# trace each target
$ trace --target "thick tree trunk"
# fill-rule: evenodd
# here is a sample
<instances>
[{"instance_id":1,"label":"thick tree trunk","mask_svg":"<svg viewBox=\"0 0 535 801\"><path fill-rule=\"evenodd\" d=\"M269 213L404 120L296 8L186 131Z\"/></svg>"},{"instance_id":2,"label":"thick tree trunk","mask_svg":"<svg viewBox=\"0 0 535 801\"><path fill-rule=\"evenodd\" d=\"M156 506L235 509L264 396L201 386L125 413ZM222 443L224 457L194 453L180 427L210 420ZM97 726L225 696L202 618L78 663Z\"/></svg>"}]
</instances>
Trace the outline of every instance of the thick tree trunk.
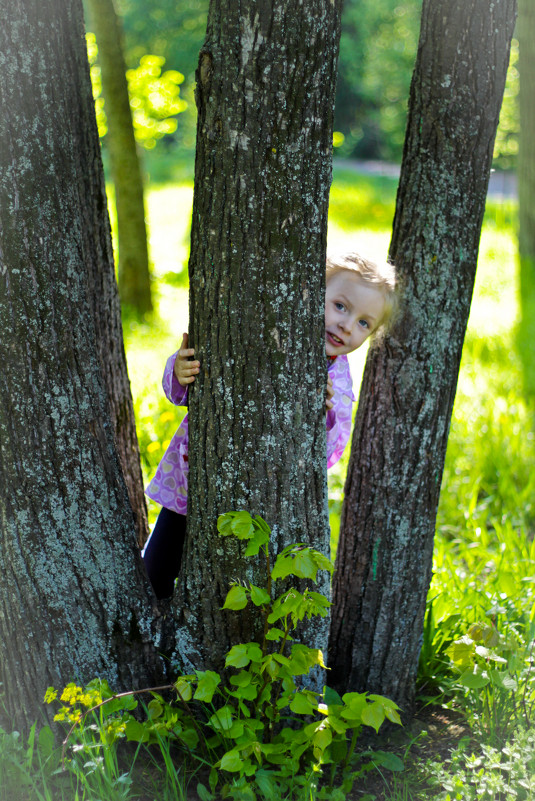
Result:
<instances>
[{"instance_id":1,"label":"thick tree trunk","mask_svg":"<svg viewBox=\"0 0 535 801\"><path fill-rule=\"evenodd\" d=\"M389 337L371 350L365 371L350 460L333 591L334 603L329 651L330 678L336 687L385 693L408 710L413 696L427 592L431 577L434 527L449 426L463 342L471 300L488 179L516 12L516 0L424 0L419 48L411 90L408 124L390 254L399 271L404 309L402 318Z\"/></svg>"},{"instance_id":2,"label":"thick tree trunk","mask_svg":"<svg viewBox=\"0 0 535 801\"><path fill-rule=\"evenodd\" d=\"M524 384L526 392L531 396L535 396L535 203L535 103L535 6L532 0L519 0L519 16L518 21L520 85L519 96L520 118L520 142L518 168L519 206L519 244L521 291L521 322L519 330L519 343L524 369Z\"/></svg>"},{"instance_id":3,"label":"thick tree trunk","mask_svg":"<svg viewBox=\"0 0 535 801\"><path fill-rule=\"evenodd\" d=\"M108 127L108 139L111 173L114 184L117 215L119 262L119 288L122 303L141 314L150 311L152 307L142 176L134 134L126 76L126 67L123 54L121 26L112 0L87 0L91 18L90 22L96 36Z\"/></svg>"},{"instance_id":4,"label":"thick tree trunk","mask_svg":"<svg viewBox=\"0 0 535 801\"><path fill-rule=\"evenodd\" d=\"M230 643L253 637L258 620L219 610L232 578L245 576L241 547L216 535L216 518L223 511L245 509L262 515L273 528L272 546L274 553L292 541L306 541L327 554L329 546L325 470L325 363L323 318L327 207L331 179L332 123L341 2L274 0L220 2L212 0L206 42L201 52L197 77L198 130L190 271L190 336L202 366L190 398L190 431L188 537L177 607L185 611L178 635L178 652L182 662L218 666ZM325 646L326 628L324 623L306 635ZM256 571L256 581L265 585L265 576Z\"/></svg>"},{"instance_id":5,"label":"thick tree trunk","mask_svg":"<svg viewBox=\"0 0 535 801\"><path fill-rule=\"evenodd\" d=\"M0 208L2 236L0 254L0 313L3 377L0 387L0 569L2 576L0 612L0 674L11 724L25 727L40 714L43 694L48 685L62 686L70 680L87 681L97 675L106 676L116 688L152 680L162 669L152 644L153 612L150 589L139 560L133 517L116 451L108 394L112 374L120 387L114 411L123 420L132 416L122 344L102 172L84 40L81 4L64 0L1 0L0 53L13 75L0 83Z\"/></svg>"}]
</instances>

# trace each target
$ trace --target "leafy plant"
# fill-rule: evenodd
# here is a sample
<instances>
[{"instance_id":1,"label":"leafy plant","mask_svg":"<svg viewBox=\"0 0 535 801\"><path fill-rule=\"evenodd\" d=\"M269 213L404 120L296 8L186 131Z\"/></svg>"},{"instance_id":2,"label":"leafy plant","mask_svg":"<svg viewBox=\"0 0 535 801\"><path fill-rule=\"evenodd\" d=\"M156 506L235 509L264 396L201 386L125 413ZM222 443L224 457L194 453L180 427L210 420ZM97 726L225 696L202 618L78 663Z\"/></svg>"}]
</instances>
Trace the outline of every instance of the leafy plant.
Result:
<instances>
[{"instance_id":1,"label":"leafy plant","mask_svg":"<svg viewBox=\"0 0 535 801\"><path fill-rule=\"evenodd\" d=\"M426 778L427 790L423 797L432 797L438 801L511 801L533 801L535 797L535 732L521 728L499 749L484 743L479 747L468 738L463 738L445 763L435 760L430 760L422 767Z\"/></svg>"},{"instance_id":2,"label":"leafy plant","mask_svg":"<svg viewBox=\"0 0 535 801\"><path fill-rule=\"evenodd\" d=\"M288 546L280 553L271 569L269 551L270 529L262 518L243 511L222 515L217 522L220 536L234 536L246 542L245 557L263 556L266 565L267 587L233 583L226 597L223 609L238 611L251 604L259 609L264 621L262 641L234 644L227 654L224 675L207 670L179 677L172 687L177 698L168 703L159 692L154 692L142 722L132 714L137 705L132 693L113 695L105 683L93 682L84 690L70 684L62 694L63 705L55 719L73 722L68 737L75 736L79 750L87 751L82 725L87 713L98 714L103 751L121 738L147 745L161 745L164 741L179 746L186 760L208 768L208 786L200 782L196 790L203 801L210 801L217 791L223 798L252 799L302 798L304 793L314 792L317 798L344 799L356 776L378 765L399 770L399 760L387 753L368 753L370 762L356 766L355 745L364 725L378 730L385 719L400 724L397 704L379 695L347 692L342 697L326 686L321 694L311 689L307 680L312 669L325 668L321 651L295 641L294 635L302 619L326 615L330 602L321 594L308 589L301 592L292 586L273 598L275 583L290 576L315 581L319 570L334 569L329 558L301 543ZM55 691L49 690L46 701L55 701ZM341 787L333 790L336 777L341 777ZM94 759L90 767L99 768Z\"/></svg>"},{"instance_id":3,"label":"leafy plant","mask_svg":"<svg viewBox=\"0 0 535 801\"><path fill-rule=\"evenodd\" d=\"M535 627L531 624L525 641L512 626L507 626L504 633L499 632L493 620L506 611L504 607L496 607L488 612L489 622L473 624L465 635L450 646L448 652L459 674L457 685L464 691L466 703L472 723L491 744L502 744L520 725L529 726L532 721L535 704L535 669L533 665L533 652Z\"/></svg>"}]
</instances>

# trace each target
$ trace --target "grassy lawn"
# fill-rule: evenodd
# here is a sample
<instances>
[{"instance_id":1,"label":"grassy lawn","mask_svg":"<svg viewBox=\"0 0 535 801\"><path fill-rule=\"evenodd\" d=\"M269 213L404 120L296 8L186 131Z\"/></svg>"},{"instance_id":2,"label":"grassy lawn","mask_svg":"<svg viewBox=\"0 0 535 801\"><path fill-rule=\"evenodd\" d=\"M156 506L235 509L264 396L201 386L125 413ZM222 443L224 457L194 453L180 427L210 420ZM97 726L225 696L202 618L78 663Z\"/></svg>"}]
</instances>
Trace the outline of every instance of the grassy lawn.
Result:
<instances>
[{"instance_id":1,"label":"grassy lawn","mask_svg":"<svg viewBox=\"0 0 535 801\"><path fill-rule=\"evenodd\" d=\"M511 201L487 204L477 277L453 416L438 517L433 580L428 601L418 681L419 708L415 720L402 729L367 741L368 748L392 751L399 759L385 763L357 782L351 792L335 798L460 801L528 801L535 798L535 736L530 726L535 713L535 689L532 654L535 631L534 562L535 500L535 405L524 398L522 368L515 342L519 305L515 235L517 206ZM147 199L157 314L145 323L125 322L125 339L145 477L149 479L182 415L164 399L160 384L164 361L178 346L188 323L187 292L185 278L193 184L186 178L174 185L154 184ZM113 750L93 745L100 763L80 762L80 777L66 781L43 766L42 751L0 731L0 801L149 799L197 798L172 767L172 749L165 743L156 758L153 750L129 750L119 759ZM386 258L395 203L396 182L386 177L375 178L336 168L331 197L328 245L330 251L356 250L377 260ZM336 546L348 450L329 476L332 546ZM364 349L352 355L352 372L358 386L365 359ZM304 800L319 798L311 789L291 797ZM156 505L150 507L151 521L157 513Z\"/></svg>"},{"instance_id":2,"label":"grassy lawn","mask_svg":"<svg viewBox=\"0 0 535 801\"><path fill-rule=\"evenodd\" d=\"M516 204L510 200L500 204L489 201L482 235L478 271L454 409L437 526L434 576L429 598L419 682L422 710L435 709L427 703L443 703L448 715L462 715L460 750L440 755L439 767L432 761L425 767L425 747L407 772L390 781L385 775L379 798L429 797L425 782L433 776L435 798L532 798L524 776L518 776L518 787L507 789L504 749L516 730L526 732L530 720L533 690L529 663L535 613L533 593L535 547L531 545L535 526L534 409L522 395L523 371L514 343L519 316L518 269L516 254ZM143 463L148 476L154 468L176 423L158 390L160 376L151 372L176 346L187 323L187 294L179 276L172 277L171 251L179 268L185 264L191 187L160 187L149 194L149 214L159 297L160 333L156 346L134 332L128 337L128 356L140 425L140 438L152 451ZM375 259L386 258L395 203L396 182L386 177L357 176L354 172L336 170L331 196L328 245L329 251L357 250ZM485 641L477 641L469 661L454 663L449 647L481 622L492 625L501 638L484 658ZM348 451L329 476L329 486L333 552L336 546ZM497 768L489 789L476 777L486 749L491 749ZM363 348L350 358L355 382L359 383L366 356ZM465 684L486 682L485 657L496 673L488 686L474 688ZM447 716L442 741L455 746L448 738L453 718ZM451 771L469 785L459 792L450 776ZM422 723L417 742L425 738L426 724ZM179 216L168 214L171 207L179 208ZM161 419L167 424L162 434ZM480 679L470 680L469 672Z\"/></svg>"}]
</instances>

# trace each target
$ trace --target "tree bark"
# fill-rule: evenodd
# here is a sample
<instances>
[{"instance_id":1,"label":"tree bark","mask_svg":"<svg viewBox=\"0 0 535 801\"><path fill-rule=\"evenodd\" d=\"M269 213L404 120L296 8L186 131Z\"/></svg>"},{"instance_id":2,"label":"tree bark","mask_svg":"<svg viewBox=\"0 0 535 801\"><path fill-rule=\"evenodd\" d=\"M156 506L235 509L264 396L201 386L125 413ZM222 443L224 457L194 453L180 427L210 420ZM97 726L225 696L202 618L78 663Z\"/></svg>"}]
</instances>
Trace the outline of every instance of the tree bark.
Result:
<instances>
[{"instance_id":1,"label":"tree bark","mask_svg":"<svg viewBox=\"0 0 535 801\"><path fill-rule=\"evenodd\" d=\"M519 240L521 319L519 330L519 348L523 363L525 392L531 397L535 396L535 212L533 200L535 196L535 109L533 101L535 94L535 7L530 0L519 0L518 34L519 42L519 71L520 75L519 94L520 123L518 173L519 205Z\"/></svg>"},{"instance_id":2,"label":"tree bark","mask_svg":"<svg viewBox=\"0 0 535 801\"><path fill-rule=\"evenodd\" d=\"M516 11L516 0L424 0L418 55L411 88L408 123L390 254L401 278L403 317L384 341L372 348L367 360L349 464L333 590L333 609L329 651L330 679L338 689L368 690L390 696L407 710L413 698L427 593L431 576L435 520L450 421L463 342L470 307L486 193Z\"/></svg>"},{"instance_id":3,"label":"tree bark","mask_svg":"<svg viewBox=\"0 0 535 801\"><path fill-rule=\"evenodd\" d=\"M216 518L222 512L241 509L262 515L273 529L272 547L274 554L292 541L305 541L327 554L330 550L326 498L325 419L324 284L328 196L331 179L332 123L341 3L316 0L213 1L210 7L206 40L201 52L197 76L198 127L190 268L190 338L202 368L190 394L190 425L188 535L184 569L177 595L177 609L182 615L177 638L177 656L184 665L219 667L231 642L250 640L258 629L258 619L220 609L232 578L246 575L264 586L267 580L260 569L245 567L240 544L217 537ZM325 646L327 627L324 622L307 632L308 639ZM328 593L328 577L320 585Z\"/></svg>"},{"instance_id":4,"label":"tree bark","mask_svg":"<svg viewBox=\"0 0 535 801\"><path fill-rule=\"evenodd\" d=\"M27 728L42 712L42 698L47 685L61 687L71 680L85 682L99 674L116 687L138 686L160 676L161 664L152 642L158 623L136 544L134 520L116 450L114 426L122 436L122 425L133 420L122 342L102 169L86 55L81 3L62 0L1 0L0 54L11 75L0 83L0 127L3 146L0 152L0 313L3 377L0 387L0 570L2 574L0 613L0 675L11 724ZM111 410L109 396L112 375L117 384Z\"/></svg>"},{"instance_id":5,"label":"tree bark","mask_svg":"<svg viewBox=\"0 0 535 801\"><path fill-rule=\"evenodd\" d=\"M126 67L123 54L121 25L112 0L88 0L92 26L97 40L98 54L108 127L108 140L111 173L114 185L117 214L119 265L119 289L122 303L141 315L152 310L152 306L142 174L134 134L126 76Z\"/></svg>"}]
</instances>

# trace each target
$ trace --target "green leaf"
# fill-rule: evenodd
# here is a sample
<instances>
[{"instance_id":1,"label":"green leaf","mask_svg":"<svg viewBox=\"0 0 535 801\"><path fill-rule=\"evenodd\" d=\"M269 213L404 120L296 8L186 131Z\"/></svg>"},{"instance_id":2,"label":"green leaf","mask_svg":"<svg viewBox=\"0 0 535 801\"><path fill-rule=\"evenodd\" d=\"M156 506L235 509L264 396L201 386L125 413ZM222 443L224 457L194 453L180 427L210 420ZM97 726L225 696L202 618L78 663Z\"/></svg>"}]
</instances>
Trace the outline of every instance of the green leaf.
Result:
<instances>
[{"instance_id":1,"label":"green leaf","mask_svg":"<svg viewBox=\"0 0 535 801\"><path fill-rule=\"evenodd\" d=\"M242 738L244 731L244 723L240 720L234 720L233 724L226 734L229 738L235 739Z\"/></svg>"},{"instance_id":2,"label":"green leaf","mask_svg":"<svg viewBox=\"0 0 535 801\"><path fill-rule=\"evenodd\" d=\"M175 688L179 696L183 701L187 701L191 700L193 692L192 690L191 679L184 677L180 677L175 683Z\"/></svg>"},{"instance_id":3,"label":"green leaf","mask_svg":"<svg viewBox=\"0 0 535 801\"><path fill-rule=\"evenodd\" d=\"M244 686L238 687L235 691L231 691L231 694L238 699L242 699L250 701L255 700L258 694L258 687L254 684L249 684Z\"/></svg>"},{"instance_id":4,"label":"green leaf","mask_svg":"<svg viewBox=\"0 0 535 801\"><path fill-rule=\"evenodd\" d=\"M399 713L394 709L390 707L384 707L385 715L390 721L399 725L402 725L402 722Z\"/></svg>"},{"instance_id":5,"label":"green leaf","mask_svg":"<svg viewBox=\"0 0 535 801\"><path fill-rule=\"evenodd\" d=\"M473 663L475 648L475 644L471 637L464 635L462 638L456 641L445 650L455 664L458 668L467 667Z\"/></svg>"},{"instance_id":6,"label":"green leaf","mask_svg":"<svg viewBox=\"0 0 535 801\"><path fill-rule=\"evenodd\" d=\"M399 706L393 700L381 695L375 694L371 694L367 697L371 700L380 702L384 708L390 707L390 708L398 710Z\"/></svg>"},{"instance_id":7,"label":"green leaf","mask_svg":"<svg viewBox=\"0 0 535 801\"><path fill-rule=\"evenodd\" d=\"M480 689L486 686L490 682L490 678L485 673L481 674L472 672L470 668L459 677L459 683L463 686L469 689Z\"/></svg>"},{"instance_id":8,"label":"green leaf","mask_svg":"<svg viewBox=\"0 0 535 801\"><path fill-rule=\"evenodd\" d=\"M384 710L379 702L375 701L374 702L365 706L362 712L362 720L363 724L373 727L377 733L384 720L385 714Z\"/></svg>"},{"instance_id":9,"label":"green leaf","mask_svg":"<svg viewBox=\"0 0 535 801\"><path fill-rule=\"evenodd\" d=\"M271 601L269 594L263 589L251 584L250 587L251 599L253 603L257 606L261 606L265 604L269 604Z\"/></svg>"},{"instance_id":10,"label":"green leaf","mask_svg":"<svg viewBox=\"0 0 535 801\"><path fill-rule=\"evenodd\" d=\"M301 544L296 544L287 547L278 555L271 573L272 579L283 579L290 575L302 578L316 579L317 571L317 567L310 553L310 549Z\"/></svg>"},{"instance_id":11,"label":"green leaf","mask_svg":"<svg viewBox=\"0 0 535 801\"><path fill-rule=\"evenodd\" d=\"M290 575L294 575L300 578L309 578L316 582L317 572L320 569L326 569L332 572L334 567L330 559L318 551L307 546L301 543L297 543L286 547L278 556L271 574L273 579L284 578Z\"/></svg>"},{"instance_id":12,"label":"green leaf","mask_svg":"<svg viewBox=\"0 0 535 801\"><path fill-rule=\"evenodd\" d=\"M256 555L259 553L261 547L268 542L270 538L269 534L261 530L255 530L253 537L250 540L246 548L244 555L246 557Z\"/></svg>"},{"instance_id":13,"label":"green leaf","mask_svg":"<svg viewBox=\"0 0 535 801\"><path fill-rule=\"evenodd\" d=\"M254 533L253 521L251 515L245 511L234 512L232 523L231 521L231 530L238 539L250 539Z\"/></svg>"},{"instance_id":14,"label":"green leaf","mask_svg":"<svg viewBox=\"0 0 535 801\"><path fill-rule=\"evenodd\" d=\"M182 742L191 750L195 750L199 742L199 736L194 728L187 728L176 734L177 738Z\"/></svg>"},{"instance_id":15,"label":"green leaf","mask_svg":"<svg viewBox=\"0 0 535 801\"><path fill-rule=\"evenodd\" d=\"M278 788L279 786L275 773L264 769L260 769L256 771L255 778L255 783L266 801L273 801L279 794Z\"/></svg>"},{"instance_id":16,"label":"green leaf","mask_svg":"<svg viewBox=\"0 0 535 801\"><path fill-rule=\"evenodd\" d=\"M212 767L209 774L209 782L212 792L214 792L218 782L218 775L216 770Z\"/></svg>"},{"instance_id":17,"label":"green leaf","mask_svg":"<svg viewBox=\"0 0 535 801\"><path fill-rule=\"evenodd\" d=\"M227 595L224 604L222 608L225 609L240 610L246 607L247 603L247 589L240 585L233 585Z\"/></svg>"},{"instance_id":18,"label":"green leaf","mask_svg":"<svg viewBox=\"0 0 535 801\"><path fill-rule=\"evenodd\" d=\"M267 630L266 636L266 640L271 641L278 641L283 638L285 633L281 629L274 627ZM290 639L292 638L287 638Z\"/></svg>"},{"instance_id":19,"label":"green leaf","mask_svg":"<svg viewBox=\"0 0 535 801\"><path fill-rule=\"evenodd\" d=\"M506 690L512 691L516 691L518 687L517 681L505 671L493 670L489 671L492 683L496 686Z\"/></svg>"},{"instance_id":20,"label":"green leaf","mask_svg":"<svg viewBox=\"0 0 535 801\"><path fill-rule=\"evenodd\" d=\"M193 696L194 700L210 703L217 688L221 682L221 678L217 672L209 671L197 671L197 675L199 679L197 688Z\"/></svg>"},{"instance_id":21,"label":"green leaf","mask_svg":"<svg viewBox=\"0 0 535 801\"><path fill-rule=\"evenodd\" d=\"M139 742L147 742L150 738L150 732L146 726L147 725L142 724L134 719L130 719L125 725L125 733L128 741Z\"/></svg>"},{"instance_id":22,"label":"green leaf","mask_svg":"<svg viewBox=\"0 0 535 801\"><path fill-rule=\"evenodd\" d=\"M231 525L233 518L233 513L229 512L219 516L217 522L217 528L218 532L221 536L225 536L232 535Z\"/></svg>"},{"instance_id":23,"label":"green leaf","mask_svg":"<svg viewBox=\"0 0 535 801\"><path fill-rule=\"evenodd\" d=\"M229 667L232 666L238 668L245 667L252 660L248 654L248 649L246 644L239 644L232 647L226 656L225 667Z\"/></svg>"},{"instance_id":24,"label":"green leaf","mask_svg":"<svg viewBox=\"0 0 535 801\"><path fill-rule=\"evenodd\" d=\"M253 536L254 530L251 515L245 511L239 511L237 512L229 512L219 516L217 523L218 532L222 536L234 535L239 539L249 539Z\"/></svg>"},{"instance_id":25,"label":"green leaf","mask_svg":"<svg viewBox=\"0 0 535 801\"><path fill-rule=\"evenodd\" d=\"M314 713L314 706L311 702L306 692L299 692L298 690L295 694L289 705L292 712L305 715Z\"/></svg>"},{"instance_id":26,"label":"green leaf","mask_svg":"<svg viewBox=\"0 0 535 801\"><path fill-rule=\"evenodd\" d=\"M262 667L262 671L266 671L273 680L276 677L280 671L280 667L274 659L272 655L267 655L265 659Z\"/></svg>"},{"instance_id":27,"label":"green leaf","mask_svg":"<svg viewBox=\"0 0 535 801\"><path fill-rule=\"evenodd\" d=\"M198 783L196 789L199 797L201 801L214 801L215 796L210 792L208 790L202 783Z\"/></svg>"},{"instance_id":28,"label":"green leaf","mask_svg":"<svg viewBox=\"0 0 535 801\"><path fill-rule=\"evenodd\" d=\"M332 733L329 728L323 727L316 732L313 737L313 742L314 746L318 748L322 752L331 744L332 740Z\"/></svg>"},{"instance_id":29,"label":"green leaf","mask_svg":"<svg viewBox=\"0 0 535 801\"><path fill-rule=\"evenodd\" d=\"M352 727L349 722L344 721L339 717L335 714L327 714L327 721L332 729L338 734L345 734L348 728Z\"/></svg>"},{"instance_id":30,"label":"green leaf","mask_svg":"<svg viewBox=\"0 0 535 801\"><path fill-rule=\"evenodd\" d=\"M236 749L232 749L224 754L221 760L220 764L220 768L227 771L232 772L239 772L243 765L243 761L239 753Z\"/></svg>"},{"instance_id":31,"label":"green leaf","mask_svg":"<svg viewBox=\"0 0 535 801\"><path fill-rule=\"evenodd\" d=\"M153 720L159 718L163 713L163 707L161 703L156 699L152 699L148 705L148 719Z\"/></svg>"},{"instance_id":32,"label":"green leaf","mask_svg":"<svg viewBox=\"0 0 535 801\"><path fill-rule=\"evenodd\" d=\"M299 643L292 644L291 655L291 663L290 667L292 675L306 675L312 667L319 665L325 668L322 651L318 649L314 649Z\"/></svg>"},{"instance_id":33,"label":"green leaf","mask_svg":"<svg viewBox=\"0 0 535 801\"><path fill-rule=\"evenodd\" d=\"M232 708L228 706L224 706L218 710L210 717L209 722L212 727L217 731L229 731L233 724L232 712L233 712Z\"/></svg>"},{"instance_id":34,"label":"green leaf","mask_svg":"<svg viewBox=\"0 0 535 801\"><path fill-rule=\"evenodd\" d=\"M246 646L247 653L249 657L252 662L260 662L263 657L262 651L260 647L257 643L248 643Z\"/></svg>"},{"instance_id":35,"label":"green leaf","mask_svg":"<svg viewBox=\"0 0 535 801\"><path fill-rule=\"evenodd\" d=\"M343 701L337 691L325 685L323 692L323 702L329 706L336 705L343 705Z\"/></svg>"},{"instance_id":36,"label":"green leaf","mask_svg":"<svg viewBox=\"0 0 535 801\"><path fill-rule=\"evenodd\" d=\"M342 699L344 703L352 712L360 714L366 705L367 701L367 693L348 692L343 695Z\"/></svg>"},{"instance_id":37,"label":"green leaf","mask_svg":"<svg viewBox=\"0 0 535 801\"><path fill-rule=\"evenodd\" d=\"M252 675L247 671L241 671L235 675L230 678L230 683L236 685L234 686L242 687L246 686L250 684L252 680Z\"/></svg>"}]
</instances>

